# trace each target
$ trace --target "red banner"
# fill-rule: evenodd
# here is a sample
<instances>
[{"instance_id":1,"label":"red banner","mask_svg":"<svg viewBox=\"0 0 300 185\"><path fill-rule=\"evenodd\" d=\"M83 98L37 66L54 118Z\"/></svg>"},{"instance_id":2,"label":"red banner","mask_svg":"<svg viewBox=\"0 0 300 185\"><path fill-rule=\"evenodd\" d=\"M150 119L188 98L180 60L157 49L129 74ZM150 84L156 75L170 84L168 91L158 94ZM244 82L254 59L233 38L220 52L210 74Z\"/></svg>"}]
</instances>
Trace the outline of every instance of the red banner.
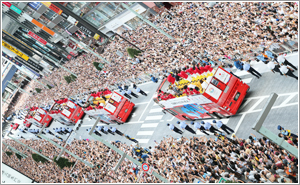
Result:
<instances>
[{"instance_id":1,"label":"red banner","mask_svg":"<svg viewBox=\"0 0 300 185\"><path fill-rule=\"evenodd\" d=\"M74 56L75 54L76 53L70 52L70 54Z\"/></svg>"},{"instance_id":2,"label":"red banner","mask_svg":"<svg viewBox=\"0 0 300 185\"><path fill-rule=\"evenodd\" d=\"M12 4L8 2L2 2L3 4L9 7L11 7Z\"/></svg>"},{"instance_id":3,"label":"red banner","mask_svg":"<svg viewBox=\"0 0 300 185\"><path fill-rule=\"evenodd\" d=\"M49 8L58 14L59 14L60 16L63 11L59 8L53 4L52 3L49 7Z\"/></svg>"},{"instance_id":4,"label":"red banner","mask_svg":"<svg viewBox=\"0 0 300 185\"><path fill-rule=\"evenodd\" d=\"M73 57L70 55L68 55L67 58L70 59Z\"/></svg>"},{"instance_id":5,"label":"red banner","mask_svg":"<svg viewBox=\"0 0 300 185\"><path fill-rule=\"evenodd\" d=\"M47 41L46 41L35 34L33 32L29 31L28 34L29 35L41 43L45 45L47 44Z\"/></svg>"}]
</instances>

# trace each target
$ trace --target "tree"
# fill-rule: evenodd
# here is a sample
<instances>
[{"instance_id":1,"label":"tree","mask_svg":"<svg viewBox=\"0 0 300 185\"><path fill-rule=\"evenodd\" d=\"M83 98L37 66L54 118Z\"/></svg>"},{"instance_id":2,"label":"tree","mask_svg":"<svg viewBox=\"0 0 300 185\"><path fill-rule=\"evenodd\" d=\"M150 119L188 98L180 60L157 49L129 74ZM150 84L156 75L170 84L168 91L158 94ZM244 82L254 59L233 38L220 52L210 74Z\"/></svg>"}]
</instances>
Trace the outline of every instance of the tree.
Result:
<instances>
[{"instance_id":1,"label":"tree","mask_svg":"<svg viewBox=\"0 0 300 185\"><path fill-rule=\"evenodd\" d=\"M6 151L5 153L10 157L12 154L12 152Z\"/></svg>"},{"instance_id":2,"label":"tree","mask_svg":"<svg viewBox=\"0 0 300 185\"><path fill-rule=\"evenodd\" d=\"M61 157L60 157L58 161L56 160L57 156L55 156L54 159L53 159L56 164L62 169L65 167L70 167L74 165L76 163L74 162L69 162L69 160L65 158Z\"/></svg>"},{"instance_id":3,"label":"tree","mask_svg":"<svg viewBox=\"0 0 300 185\"><path fill-rule=\"evenodd\" d=\"M52 85L51 87L48 83L47 86L50 90L52 87Z\"/></svg>"},{"instance_id":4,"label":"tree","mask_svg":"<svg viewBox=\"0 0 300 185\"><path fill-rule=\"evenodd\" d=\"M16 157L20 160L22 159L22 156L20 154L16 153L15 152Z\"/></svg>"},{"instance_id":5,"label":"tree","mask_svg":"<svg viewBox=\"0 0 300 185\"><path fill-rule=\"evenodd\" d=\"M32 158L37 162L41 162L40 161L43 163L47 162L48 160L44 158L38 154L32 154Z\"/></svg>"},{"instance_id":6,"label":"tree","mask_svg":"<svg viewBox=\"0 0 300 185\"><path fill-rule=\"evenodd\" d=\"M102 63L94 62L93 63L93 64L97 70L101 71L102 69L102 68L98 66Z\"/></svg>"},{"instance_id":7,"label":"tree","mask_svg":"<svg viewBox=\"0 0 300 185\"><path fill-rule=\"evenodd\" d=\"M35 88L36 92L39 93L42 91L41 89L37 88Z\"/></svg>"},{"instance_id":8,"label":"tree","mask_svg":"<svg viewBox=\"0 0 300 185\"><path fill-rule=\"evenodd\" d=\"M64 76L64 78L67 82L68 84L72 82L72 80L70 76Z\"/></svg>"},{"instance_id":9,"label":"tree","mask_svg":"<svg viewBox=\"0 0 300 185\"><path fill-rule=\"evenodd\" d=\"M134 58L142 52L133 48L126 48L126 49L128 53L131 58Z\"/></svg>"},{"instance_id":10,"label":"tree","mask_svg":"<svg viewBox=\"0 0 300 185\"><path fill-rule=\"evenodd\" d=\"M75 75L72 74L70 75L71 81L76 81L77 77Z\"/></svg>"}]
</instances>

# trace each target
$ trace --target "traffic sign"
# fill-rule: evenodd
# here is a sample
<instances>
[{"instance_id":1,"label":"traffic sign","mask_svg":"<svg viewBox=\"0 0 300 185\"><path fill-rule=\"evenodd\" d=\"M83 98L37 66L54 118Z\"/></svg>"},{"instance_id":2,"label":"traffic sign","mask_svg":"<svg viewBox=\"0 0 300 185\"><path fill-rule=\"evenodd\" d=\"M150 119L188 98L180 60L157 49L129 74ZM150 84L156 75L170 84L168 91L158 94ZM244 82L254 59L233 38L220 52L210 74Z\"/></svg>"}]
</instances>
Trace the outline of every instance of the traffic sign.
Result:
<instances>
[{"instance_id":1,"label":"traffic sign","mask_svg":"<svg viewBox=\"0 0 300 185\"><path fill-rule=\"evenodd\" d=\"M149 170L149 165L145 163L143 163L142 166L142 170L146 172Z\"/></svg>"},{"instance_id":2,"label":"traffic sign","mask_svg":"<svg viewBox=\"0 0 300 185\"><path fill-rule=\"evenodd\" d=\"M150 167L149 171L147 173L150 175L152 175L154 168L152 167Z\"/></svg>"}]
</instances>

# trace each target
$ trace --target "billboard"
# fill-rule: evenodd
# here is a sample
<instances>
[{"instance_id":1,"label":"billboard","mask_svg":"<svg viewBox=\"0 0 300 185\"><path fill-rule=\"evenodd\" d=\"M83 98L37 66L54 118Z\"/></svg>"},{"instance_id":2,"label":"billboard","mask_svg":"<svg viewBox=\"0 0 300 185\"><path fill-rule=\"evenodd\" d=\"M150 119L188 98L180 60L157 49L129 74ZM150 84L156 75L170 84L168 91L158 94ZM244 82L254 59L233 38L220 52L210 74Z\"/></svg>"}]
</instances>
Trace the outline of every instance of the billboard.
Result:
<instances>
[{"instance_id":1,"label":"billboard","mask_svg":"<svg viewBox=\"0 0 300 185\"><path fill-rule=\"evenodd\" d=\"M14 183L12 184L19 183L32 183L33 181L33 180L14 169L7 165L3 163L2 164L2 174L1 178L2 184L9 183Z\"/></svg>"}]
</instances>

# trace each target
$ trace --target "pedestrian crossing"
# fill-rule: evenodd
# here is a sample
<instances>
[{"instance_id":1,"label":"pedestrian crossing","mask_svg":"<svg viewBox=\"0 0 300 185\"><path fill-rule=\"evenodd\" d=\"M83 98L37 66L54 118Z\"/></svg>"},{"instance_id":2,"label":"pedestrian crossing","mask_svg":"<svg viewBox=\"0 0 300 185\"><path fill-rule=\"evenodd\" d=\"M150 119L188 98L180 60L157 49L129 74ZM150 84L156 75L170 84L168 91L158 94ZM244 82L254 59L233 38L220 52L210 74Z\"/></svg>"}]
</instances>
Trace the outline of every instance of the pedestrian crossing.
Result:
<instances>
[{"instance_id":1,"label":"pedestrian crossing","mask_svg":"<svg viewBox=\"0 0 300 185\"><path fill-rule=\"evenodd\" d=\"M158 126L158 123L144 123L146 124L142 124L141 127L142 128L147 128L154 127L154 128Z\"/></svg>"},{"instance_id":2,"label":"pedestrian crossing","mask_svg":"<svg viewBox=\"0 0 300 185\"><path fill-rule=\"evenodd\" d=\"M159 115L155 116L148 116L144 119L147 120L159 120L165 115ZM162 109L161 108L161 110L162 110ZM162 114L163 114L163 113L162 112Z\"/></svg>"}]
</instances>

